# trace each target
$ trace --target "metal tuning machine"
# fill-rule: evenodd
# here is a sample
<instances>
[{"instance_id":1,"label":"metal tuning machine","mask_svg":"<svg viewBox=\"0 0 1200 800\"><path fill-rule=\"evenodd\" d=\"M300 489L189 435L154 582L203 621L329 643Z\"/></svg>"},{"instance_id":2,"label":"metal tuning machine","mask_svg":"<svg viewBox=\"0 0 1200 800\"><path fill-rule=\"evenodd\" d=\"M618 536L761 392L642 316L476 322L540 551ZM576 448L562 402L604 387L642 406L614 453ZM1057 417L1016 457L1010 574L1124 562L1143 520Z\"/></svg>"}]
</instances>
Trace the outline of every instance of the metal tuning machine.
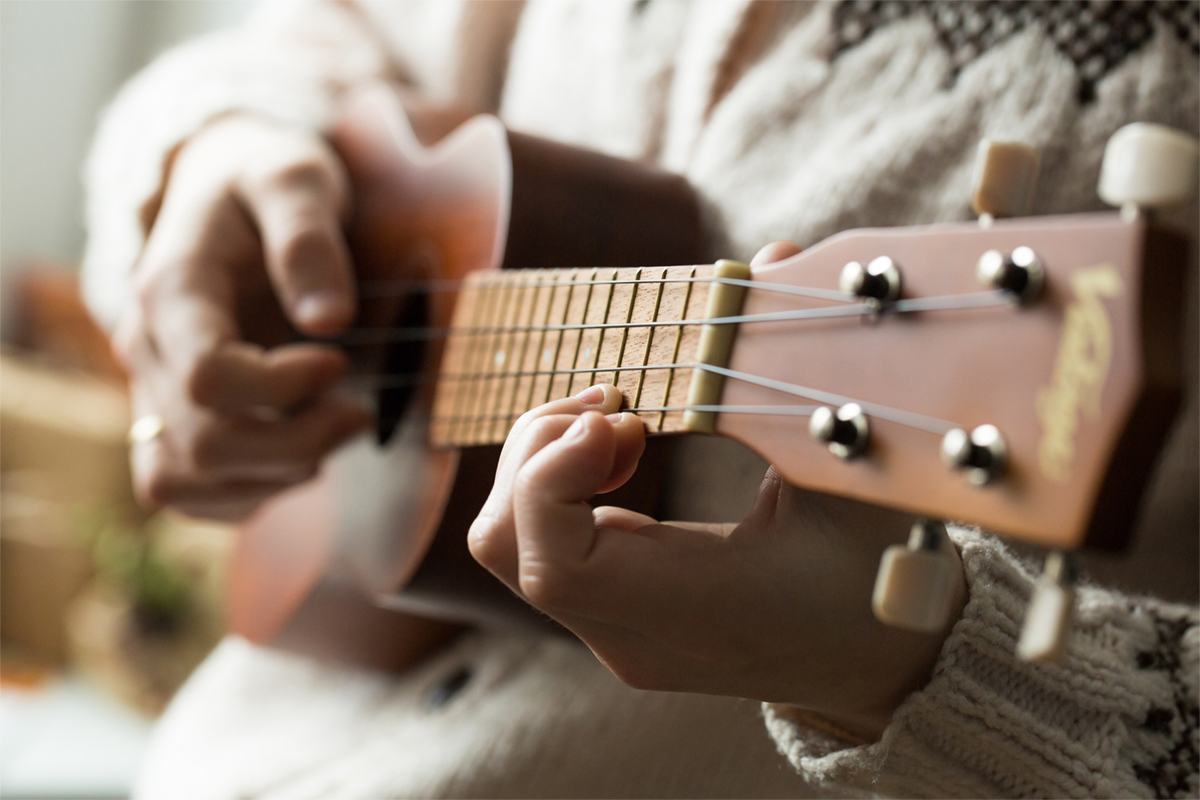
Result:
<instances>
[{"instance_id":1,"label":"metal tuning machine","mask_svg":"<svg viewBox=\"0 0 1200 800\"><path fill-rule=\"evenodd\" d=\"M943 462L952 469L964 471L969 482L977 486L983 486L996 480L1003 474L1006 466L1008 450L1004 438L994 425L980 425L968 433L964 429L957 428L950 430L943 438L941 452Z\"/></svg>"},{"instance_id":2,"label":"metal tuning machine","mask_svg":"<svg viewBox=\"0 0 1200 800\"><path fill-rule=\"evenodd\" d=\"M861 407L856 403L850 403L840 407L835 412L826 406L821 406L814 411L810 419L809 432L814 439L827 445L829 450L841 459L846 460L859 456L865 451L869 440L870 428L868 420Z\"/></svg>"}]
</instances>

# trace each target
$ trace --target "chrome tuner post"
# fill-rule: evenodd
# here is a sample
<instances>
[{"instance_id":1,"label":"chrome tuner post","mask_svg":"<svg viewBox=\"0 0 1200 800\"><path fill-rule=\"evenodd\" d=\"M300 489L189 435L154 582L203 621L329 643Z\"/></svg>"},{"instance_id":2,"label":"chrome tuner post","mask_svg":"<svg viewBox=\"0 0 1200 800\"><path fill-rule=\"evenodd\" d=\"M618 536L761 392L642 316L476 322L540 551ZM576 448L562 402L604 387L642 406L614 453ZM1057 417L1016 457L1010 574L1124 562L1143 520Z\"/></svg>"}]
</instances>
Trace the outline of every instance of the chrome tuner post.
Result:
<instances>
[{"instance_id":1,"label":"chrome tuner post","mask_svg":"<svg viewBox=\"0 0 1200 800\"><path fill-rule=\"evenodd\" d=\"M981 283L994 289L1008 292L1024 305L1038 298L1044 283L1044 268L1037 254L1030 247L1020 246L1007 255L997 250L989 250L982 255L977 265L977 274Z\"/></svg>"},{"instance_id":2,"label":"chrome tuner post","mask_svg":"<svg viewBox=\"0 0 1200 800\"><path fill-rule=\"evenodd\" d=\"M869 423L861 407L856 403L849 403L838 408L836 412L825 406L818 407L810 418L809 431L813 438L827 445L829 450L841 459L846 460L859 456L864 452L868 444L870 429Z\"/></svg>"},{"instance_id":3,"label":"chrome tuner post","mask_svg":"<svg viewBox=\"0 0 1200 800\"><path fill-rule=\"evenodd\" d=\"M1067 637L1074 618L1075 588L1079 574L1078 563L1073 555L1059 552L1052 552L1047 557L1043 573L1035 584L1017 645L1017 656L1022 661L1036 663L1051 663L1062 661Z\"/></svg>"},{"instance_id":4,"label":"chrome tuner post","mask_svg":"<svg viewBox=\"0 0 1200 800\"><path fill-rule=\"evenodd\" d=\"M1021 143L984 139L980 143L975 162L972 180L971 206L980 217L980 225L987 227L994 217L1010 217L1027 215L1031 208L1040 165L1040 158L1036 149Z\"/></svg>"},{"instance_id":5,"label":"chrome tuner post","mask_svg":"<svg viewBox=\"0 0 1200 800\"><path fill-rule=\"evenodd\" d=\"M1003 474L1007 459L1007 447L1003 437L997 428L991 425L980 425L969 433L959 428L951 429L943 438L941 452L944 463L952 469L965 471L968 481L977 486L983 486L995 480Z\"/></svg>"},{"instance_id":6,"label":"chrome tuner post","mask_svg":"<svg viewBox=\"0 0 1200 800\"><path fill-rule=\"evenodd\" d=\"M869 262L865 267L857 261L848 262L840 272L839 286L842 291L857 296L878 310L899 298L901 290L901 275L898 267L892 259L886 256L880 256Z\"/></svg>"},{"instance_id":7,"label":"chrome tuner post","mask_svg":"<svg viewBox=\"0 0 1200 800\"><path fill-rule=\"evenodd\" d=\"M953 545L948 536L944 524L935 520L920 519L912 527L907 545L892 545L886 549L881 560L872 597L872 609L878 619L889 626L930 633L942 630L949 622L954 609L956 584L962 580L957 559L951 552Z\"/></svg>"}]
</instances>

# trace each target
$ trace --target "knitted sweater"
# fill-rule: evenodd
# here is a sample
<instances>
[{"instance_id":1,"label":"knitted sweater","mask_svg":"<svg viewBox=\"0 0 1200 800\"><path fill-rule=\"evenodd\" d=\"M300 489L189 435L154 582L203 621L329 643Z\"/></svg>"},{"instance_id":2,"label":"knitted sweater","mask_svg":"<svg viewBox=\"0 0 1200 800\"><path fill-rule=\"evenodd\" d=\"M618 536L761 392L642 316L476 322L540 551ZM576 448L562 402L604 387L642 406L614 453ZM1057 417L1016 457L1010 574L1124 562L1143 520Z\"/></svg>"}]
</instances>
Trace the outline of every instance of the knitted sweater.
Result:
<instances>
[{"instance_id":1,"label":"knitted sweater","mask_svg":"<svg viewBox=\"0 0 1200 800\"><path fill-rule=\"evenodd\" d=\"M90 237L84 283L98 316L114 322L130 298L127 280L158 206L166 161L176 146L214 116L241 109L320 129L344 88L374 77L409 81L432 97L498 113L510 127L630 158L651 159L688 177L705 205L712 255L746 258L768 240L786 238L806 246L844 228L967 219L969 169L982 136L1020 140L1041 149L1043 167L1033 212L1058 213L1100 208L1093 192L1103 144L1120 125L1138 119L1198 132L1197 4L1047 4L676 2L442 2L408 4L301 2L266 5L243 28L195 42L161 58L127 87L102 123L88 168ZM1021 665L1011 655L1032 580L1028 567L991 537L955 530L966 564L971 601L947 640L929 686L908 698L879 742L861 744L797 709L766 706L767 730L802 779L826 791L925 795L1197 795L1197 610L1097 588L1084 588L1065 663L1055 666ZM290 793L350 774L338 756L272 763L264 729L239 737L237 715L218 699L233 690L231 659L267 669L279 660L255 650L225 647L182 694L158 735L143 790L173 795L170 765L218 754L217 740L263 756L251 781L247 759L215 760L194 779L225 794ZM1132 559L1105 578L1195 600L1197 500L1195 288L1189 293L1188 396L1182 422L1165 455ZM674 518L729 520L744 511L763 470L755 457L720 439L681 442L670 474ZM473 761L474 779L448 783L395 774L365 794L562 794L510 751L501 765ZM312 667L312 679L287 699L301 709L333 698L367 677L329 667ZM644 778L654 771L620 759L620 733L577 730L579 746ZM555 713L532 690L520 707L522 736L574 736L546 723ZM573 793L697 793L695 780L656 782L573 786ZM765 772L722 787L729 795L784 791ZM1196 234L1195 204L1176 216ZM534 659L523 667L536 675L550 667ZM281 689L264 680L264 702Z\"/></svg>"}]
</instances>

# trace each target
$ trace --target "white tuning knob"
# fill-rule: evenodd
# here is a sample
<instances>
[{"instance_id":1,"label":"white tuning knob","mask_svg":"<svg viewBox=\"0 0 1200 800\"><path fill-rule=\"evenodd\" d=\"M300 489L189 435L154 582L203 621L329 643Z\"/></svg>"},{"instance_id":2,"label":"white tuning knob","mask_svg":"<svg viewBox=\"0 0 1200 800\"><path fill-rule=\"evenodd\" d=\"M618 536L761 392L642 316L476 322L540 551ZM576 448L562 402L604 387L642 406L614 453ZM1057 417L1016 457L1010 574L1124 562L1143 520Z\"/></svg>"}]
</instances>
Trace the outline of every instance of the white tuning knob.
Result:
<instances>
[{"instance_id":1,"label":"white tuning knob","mask_svg":"<svg viewBox=\"0 0 1200 800\"><path fill-rule=\"evenodd\" d=\"M951 551L953 547L941 522L920 519L912 528L907 545L893 545L886 549L881 560L872 598L872 606L875 616L886 625L924 632L938 632L948 623L958 594L956 588L963 580L958 559Z\"/></svg>"},{"instance_id":2,"label":"white tuning knob","mask_svg":"<svg viewBox=\"0 0 1200 800\"><path fill-rule=\"evenodd\" d=\"M1099 197L1111 205L1121 207L1131 205L1149 208L1164 208L1186 202L1195 196L1197 188L1198 145L1193 137L1165 126L1145 123L1133 123L1120 128L1109 140L1105 148L1098 187Z\"/></svg>"},{"instance_id":3,"label":"white tuning knob","mask_svg":"<svg viewBox=\"0 0 1200 800\"><path fill-rule=\"evenodd\" d=\"M1057 662L1061 660L1074 615L1075 599L1074 585L1078 575L1077 564L1071 556L1055 551L1047 557L1043 573L1036 583L1027 610L1017 647L1017 655L1023 661L1037 663Z\"/></svg>"},{"instance_id":4,"label":"white tuning knob","mask_svg":"<svg viewBox=\"0 0 1200 800\"><path fill-rule=\"evenodd\" d=\"M971 204L976 213L985 217L1007 217L1028 215L1031 207L1040 164L1038 151L1025 144L984 139L980 143L977 153L972 180Z\"/></svg>"}]
</instances>

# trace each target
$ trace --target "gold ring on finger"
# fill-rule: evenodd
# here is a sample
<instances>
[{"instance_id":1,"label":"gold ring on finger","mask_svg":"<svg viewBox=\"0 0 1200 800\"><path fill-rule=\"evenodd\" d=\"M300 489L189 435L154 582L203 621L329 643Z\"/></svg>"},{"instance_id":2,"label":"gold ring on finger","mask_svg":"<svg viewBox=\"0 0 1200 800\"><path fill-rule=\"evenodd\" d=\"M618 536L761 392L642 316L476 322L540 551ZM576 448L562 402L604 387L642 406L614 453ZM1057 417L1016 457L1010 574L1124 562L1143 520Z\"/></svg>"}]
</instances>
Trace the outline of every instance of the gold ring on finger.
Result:
<instances>
[{"instance_id":1,"label":"gold ring on finger","mask_svg":"<svg viewBox=\"0 0 1200 800\"><path fill-rule=\"evenodd\" d=\"M156 414L148 414L138 418L130 427L127 438L130 445L136 445L148 443L161 436L165 428L164 418Z\"/></svg>"}]
</instances>

